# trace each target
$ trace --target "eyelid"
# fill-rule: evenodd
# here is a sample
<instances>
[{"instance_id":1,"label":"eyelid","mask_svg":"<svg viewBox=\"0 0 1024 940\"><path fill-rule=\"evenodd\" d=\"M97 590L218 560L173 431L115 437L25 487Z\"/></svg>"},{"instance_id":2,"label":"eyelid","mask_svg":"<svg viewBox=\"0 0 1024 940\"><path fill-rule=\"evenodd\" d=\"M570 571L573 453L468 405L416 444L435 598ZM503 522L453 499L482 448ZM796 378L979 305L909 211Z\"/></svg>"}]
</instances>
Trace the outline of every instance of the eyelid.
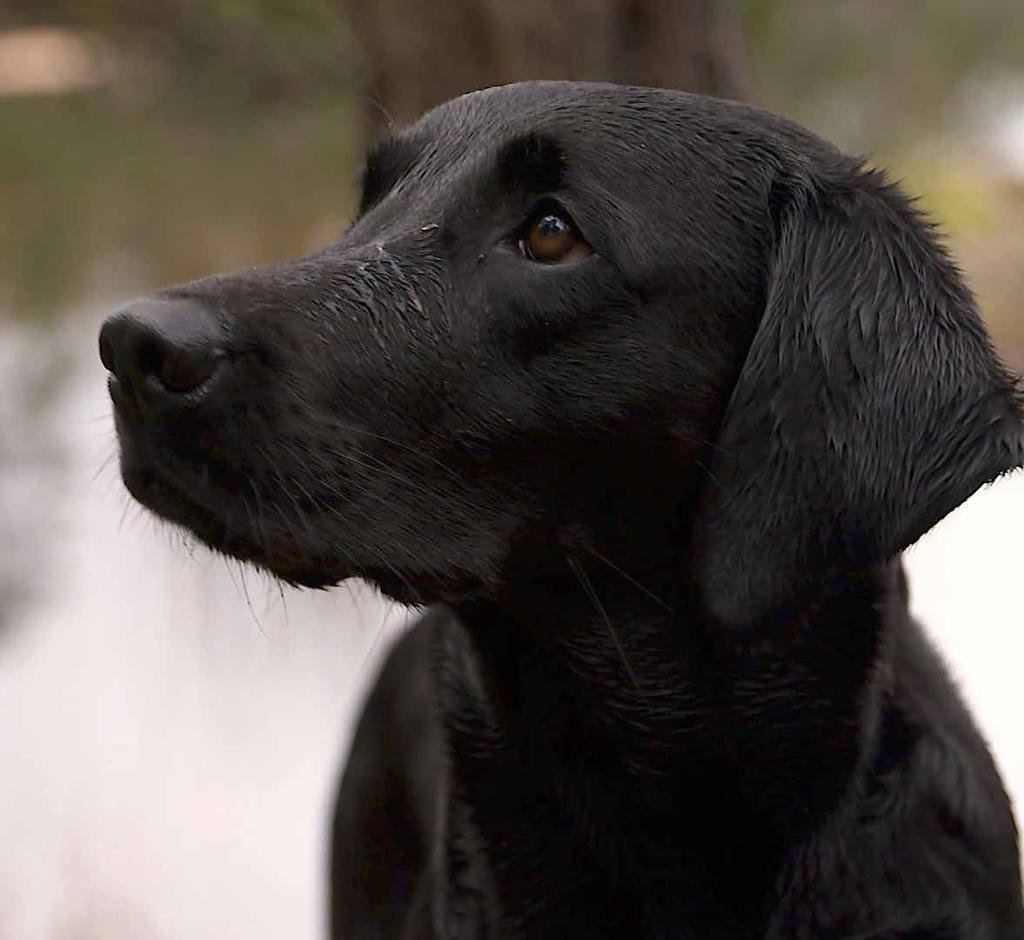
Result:
<instances>
[{"instance_id":1,"label":"eyelid","mask_svg":"<svg viewBox=\"0 0 1024 940\"><path fill-rule=\"evenodd\" d=\"M571 213L563 203L553 197L547 196L536 201L527 215L525 226L527 227L546 215L562 215L576 228L576 224Z\"/></svg>"},{"instance_id":2,"label":"eyelid","mask_svg":"<svg viewBox=\"0 0 1024 940\"><path fill-rule=\"evenodd\" d=\"M551 196L544 196L534 202L532 206L526 214L524 221L513 230L511 240L517 243L526 236L532 226L546 215L557 215L565 219L582 240L590 244L588 240L577 223L573 214L561 201Z\"/></svg>"}]
</instances>

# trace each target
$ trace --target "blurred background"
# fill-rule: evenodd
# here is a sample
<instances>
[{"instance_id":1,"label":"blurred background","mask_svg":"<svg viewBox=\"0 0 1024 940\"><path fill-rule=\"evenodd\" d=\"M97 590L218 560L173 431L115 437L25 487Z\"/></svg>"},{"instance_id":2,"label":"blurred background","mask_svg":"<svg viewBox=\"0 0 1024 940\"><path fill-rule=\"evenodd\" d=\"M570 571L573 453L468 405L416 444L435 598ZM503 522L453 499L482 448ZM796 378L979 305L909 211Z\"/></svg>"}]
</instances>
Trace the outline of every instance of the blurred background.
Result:
<instances>
[{"instance_id":1,"label":"blurred background","mask_svg":"<svg viewBox=\"0 0 1024 940\"><path fill-rule=\"evenodd\" d=\"M845 148L889 166L946 230L1007 361L1024 369L1024 15L1018 0L932 0L928 3L670 0L452 0L438 5L394 0L1 0L0 10L0 698L0 936L14 940L124 940L322 937L324 825L353 714L381 653L408 614L356 584L325 593L295 593L196 548L131 505L118 480L113 429L94 337L103 314L130 297L172 282L306 253L340 234L352 212L361 151L378 130L464 90L521 78L568 77L664 85L746 99L800 121ZM909 552L914 609L926 618L988 735L1018 806L1024 801L1021 667L1024 651L1019 527L1024 520L1024 475L980 492Z\"/></svg>"}]
</instances>

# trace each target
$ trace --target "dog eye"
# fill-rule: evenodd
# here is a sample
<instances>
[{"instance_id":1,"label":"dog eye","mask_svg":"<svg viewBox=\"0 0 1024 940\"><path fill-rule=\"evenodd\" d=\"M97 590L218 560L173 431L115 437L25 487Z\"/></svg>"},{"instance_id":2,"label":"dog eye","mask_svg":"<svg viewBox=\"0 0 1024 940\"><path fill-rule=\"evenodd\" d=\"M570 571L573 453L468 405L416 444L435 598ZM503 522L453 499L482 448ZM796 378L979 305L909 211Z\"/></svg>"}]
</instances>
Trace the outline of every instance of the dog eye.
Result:
<instances>
[{"instance_id":1,"label":"dog eye","mask_svg":"<svg viewBox=\"0 0 1024 940\"><path fill-rule=\"evenodd\" d=\"M586 242L565 212L548 210L539 215L531 222L519 244L520 248L524 255L532 260L545 263L562 263L579 259L591 253L592 249Z\"/></svg>"}]
</instances>

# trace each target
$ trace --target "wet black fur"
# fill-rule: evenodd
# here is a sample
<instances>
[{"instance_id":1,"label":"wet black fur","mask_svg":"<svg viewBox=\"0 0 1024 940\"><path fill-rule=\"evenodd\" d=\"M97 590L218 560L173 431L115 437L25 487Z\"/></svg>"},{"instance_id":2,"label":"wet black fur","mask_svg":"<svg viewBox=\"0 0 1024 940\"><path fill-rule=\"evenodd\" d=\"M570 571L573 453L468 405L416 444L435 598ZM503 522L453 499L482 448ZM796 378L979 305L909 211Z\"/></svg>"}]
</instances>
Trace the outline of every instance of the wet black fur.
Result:
<instances>
[{"instance_id":1,"label":"wet black fur","mask_svg":"<svg viewBox=\"0 0 1024 940\"><path fill-rule=\"evenodd\" d=\"M1006 797L987 751L937 657L910 616L898 553L986 482L1024 462L1018 395L991 348L969 292L927 225L886 180L793 124L749 107L668 91L532 82L473 94L443 106L373 152L360 215L339 243L309 258L178 287L159 296L192 299L214 313L227 336L228 360L202 394L118 409L125 480L142 502L218 547L298 583L322 585L361 575L401 600L435 605L395 649L367 706L338 798L331 875L333 933L338 938L695 938L1007 940L1024 937L1016 836ZM517 247L530 215L556 203L569 212L595 253L564 266L533 263Z\"/></svg>"}]
</instances>

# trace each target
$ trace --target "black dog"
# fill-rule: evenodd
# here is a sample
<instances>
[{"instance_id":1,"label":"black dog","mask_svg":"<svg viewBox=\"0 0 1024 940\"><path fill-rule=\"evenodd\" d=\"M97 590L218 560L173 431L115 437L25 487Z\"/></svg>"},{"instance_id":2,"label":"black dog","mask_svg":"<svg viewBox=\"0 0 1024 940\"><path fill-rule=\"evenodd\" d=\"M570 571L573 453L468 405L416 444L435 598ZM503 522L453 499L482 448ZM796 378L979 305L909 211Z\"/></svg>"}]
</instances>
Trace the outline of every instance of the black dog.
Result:
<instances>
[{"instance_id":1,"label":"black dog","mask_svg":"<svg viewBox=\"0 0 1024 940\"><path fill-rule=\"evenodd\" d=\"M359 217L339 244L309 258L166 290L112 317L101 332L128 488L140 501L218 548L306 586L365 576L400 601L437 605L396 649L368 705L339 797L332 872L334 933L340 938L868 938L1024 938L1016 838L1007 799L986 749L931 647L909 616L898 553L983 484L1024 462L1019 395L992 350L969 293L928 227L886 180L796 126L752 108L668 91L534 82L472 94L439 108L370 155Z\"/></svg>"}]
</instances>

